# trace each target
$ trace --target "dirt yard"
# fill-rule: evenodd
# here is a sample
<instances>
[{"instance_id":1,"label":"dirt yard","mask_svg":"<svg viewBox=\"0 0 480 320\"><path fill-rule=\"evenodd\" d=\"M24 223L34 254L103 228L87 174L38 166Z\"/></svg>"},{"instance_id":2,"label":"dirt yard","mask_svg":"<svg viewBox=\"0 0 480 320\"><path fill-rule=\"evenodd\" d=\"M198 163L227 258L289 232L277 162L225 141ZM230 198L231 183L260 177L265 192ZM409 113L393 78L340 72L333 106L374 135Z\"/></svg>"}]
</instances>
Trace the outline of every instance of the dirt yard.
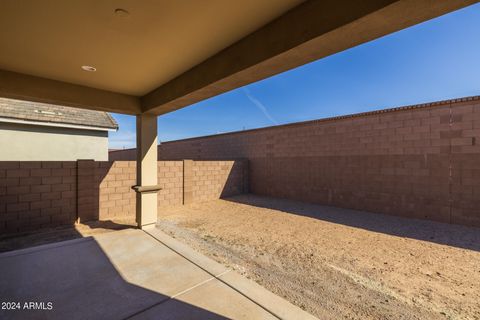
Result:
<instances>
[{"instance_id":1,"label":"dirt yard","mask_svg":"<svg viewBox=\"0 0 480 320\"><path fill-rule=\"evenodd\" d=\"M471 228L388 216L282 200L246 195L227 199L161 210L159 224L164 231L217 261L233 268L267 288L322 319L480 319L480 229Z\"/></svg>"}]
</instances>

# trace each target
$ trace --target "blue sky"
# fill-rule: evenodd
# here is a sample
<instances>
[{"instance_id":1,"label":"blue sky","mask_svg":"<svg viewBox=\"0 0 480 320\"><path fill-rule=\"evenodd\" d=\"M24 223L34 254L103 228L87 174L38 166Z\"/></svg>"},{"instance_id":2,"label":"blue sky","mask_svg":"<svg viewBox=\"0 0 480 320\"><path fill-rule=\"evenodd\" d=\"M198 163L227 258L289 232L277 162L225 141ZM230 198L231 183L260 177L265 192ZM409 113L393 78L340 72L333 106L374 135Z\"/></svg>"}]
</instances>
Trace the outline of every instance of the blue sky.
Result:
<instances>
[{"instance_id":1,"label":"blue sky","mask_svg":"<svg viewBox=\"0 0 480 320\"><path fill-rule=\"evenodd\" d=\"M164 141L275 125L400 106L480 94L480 3L353 48L340 53L209 99L177 111L160 116L158 120L159 140ZM135 148L135 117L113 114L120 127L118 132L109 134L110 148Z\"/></svg>"}]
</instances>

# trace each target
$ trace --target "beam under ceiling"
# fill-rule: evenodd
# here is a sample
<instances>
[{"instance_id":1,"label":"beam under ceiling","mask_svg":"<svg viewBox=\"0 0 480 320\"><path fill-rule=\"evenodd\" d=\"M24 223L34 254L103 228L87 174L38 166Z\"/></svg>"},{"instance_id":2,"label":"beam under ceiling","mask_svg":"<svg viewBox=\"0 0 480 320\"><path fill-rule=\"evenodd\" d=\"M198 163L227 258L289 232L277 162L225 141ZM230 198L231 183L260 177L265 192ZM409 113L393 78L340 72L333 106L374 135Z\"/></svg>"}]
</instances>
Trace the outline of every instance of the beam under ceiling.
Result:
<instances>
[{"instance_id":1,"label":"beam under ceiling","mask_svg":"<svg viewBox=\"0 0 480 320\"><path fill-rule=\"evenodd\" d=\"M471 0L371 0L367 1L349 0L309 0L299 5L265 26L215 55L169 82L142 97L142 111L157 114L164 114L228 91L271 76L336 53L377 38L478 2Z\"/></svg>"},{"instance_id":2,"label":"beam under ceiling","mask_svg":"<svg viewBox=\"0 0 480 320\"><path fill-rule=\"evenodd\" d=\"M137 114L141 113L140 98L133 96L97 89L79 85L62 82L8 71L0 70L0 96L8 98L63 105L87 109L130 114Z\"/></svg>"}]
</instances>

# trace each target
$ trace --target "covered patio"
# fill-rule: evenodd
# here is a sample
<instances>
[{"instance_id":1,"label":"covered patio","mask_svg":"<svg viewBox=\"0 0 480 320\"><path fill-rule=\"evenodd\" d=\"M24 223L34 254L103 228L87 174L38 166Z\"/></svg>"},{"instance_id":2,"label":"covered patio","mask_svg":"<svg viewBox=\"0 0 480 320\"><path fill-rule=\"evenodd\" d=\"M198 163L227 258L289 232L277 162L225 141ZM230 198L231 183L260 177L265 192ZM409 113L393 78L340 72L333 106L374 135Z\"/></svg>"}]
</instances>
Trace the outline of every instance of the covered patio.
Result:
<instances>
[{"instance_id":1,"label":"covered patio","mask_svg":"<svg viewBox=\"0 0 480 320\"><path fill-rule=\"evenodd\" d=\"M4 302L21 302L21 310L1 310L0 317L7 319L42 318L61 319L92 318L115 319L270 319L309 319L310 315L263 288L177 242L156 229L158 210L158 190L157 117L161 115L352 47L477 2L473 0L412 1L408 0L335 1L295 0L253 1L214 1L152 2L125 1L117 6L110 2L82 1L65 2L5 1L0 4L0 96L131 115L137 118L136 184L130 187L136 192L136 229L129 229L4 253L0 254L0 296Z\"/></svg>"},{"instance_id":2,"label":"covered patio","mask_svg":"<svg viewBox=\"0 0 480 320\"><path fill-rule=\"evenodd\" d=\"M157 116L185 107L200 101L338 52L477 2L473 0L414 1L402 0L365 1L319 1L284 0L280 1L246 1L238 2L210 1L206 7L195 1L167 6L161 2L153 3L126 2L122 8L102 3L77 1L73 3L5 2L1 3L0 42L7 44L0 54L0 96L133 115L137 116L137 184L133 187L137 194L137 222L139 227L155 224L157 215L157 192L160 188L157 183Z\"/></svg>"},{"instance_id":3,"label":"covered patio","mask_svg":"<svg viewBox=\"0 0 480 320\"><path fill-rule=\"evenodd\" d=\"M315 319L310 315L244 277L183 245L154 227L143 230L128 229L85 238L59 242L0 254L0 295L6 304L2 311L2 319L174 319Z\"/></svg>"}]
</instances>

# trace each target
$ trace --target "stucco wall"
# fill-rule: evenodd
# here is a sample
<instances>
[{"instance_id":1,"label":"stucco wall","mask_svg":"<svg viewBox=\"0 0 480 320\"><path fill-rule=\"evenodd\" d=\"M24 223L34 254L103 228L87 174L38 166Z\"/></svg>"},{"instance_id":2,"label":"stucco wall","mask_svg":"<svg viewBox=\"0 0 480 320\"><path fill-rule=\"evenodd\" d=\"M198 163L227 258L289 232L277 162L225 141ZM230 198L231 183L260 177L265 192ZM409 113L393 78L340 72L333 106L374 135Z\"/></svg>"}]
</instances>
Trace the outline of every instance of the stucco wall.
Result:
<instances>
[{"instance_id":1,"label":"stucco wall","mask_svg":"<svg viewBox=\"0 0 480 320\"><path fill-rule=\"evenodd\" d=\"M104 161L108 160L108 132L104 131L94 131L31 125L0 123L0 161L74 161L78 159L92 159L98 161Z\"/></svg>"}]
</instances>

